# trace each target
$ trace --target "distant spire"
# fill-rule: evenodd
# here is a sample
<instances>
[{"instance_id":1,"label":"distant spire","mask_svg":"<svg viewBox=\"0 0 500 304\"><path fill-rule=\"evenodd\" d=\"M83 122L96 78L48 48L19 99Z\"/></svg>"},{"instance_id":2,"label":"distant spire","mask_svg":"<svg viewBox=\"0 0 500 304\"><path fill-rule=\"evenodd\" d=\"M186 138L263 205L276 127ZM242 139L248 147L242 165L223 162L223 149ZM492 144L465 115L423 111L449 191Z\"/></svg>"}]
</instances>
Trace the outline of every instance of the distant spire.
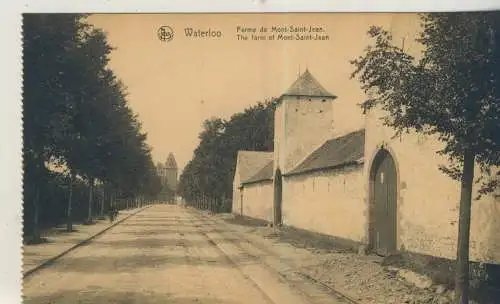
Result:
<instances>
[{"instance_id":1,"label":"distant spire","mask_svg":"<svg viewBox=\"0 0 500 304\"><path fill-rule=\"evenodd\" d=\"M298 66L298 76L299 78L301 73L300 72L300 63Z\"/></svg>"},{"instance_id":2,"label":"distant spire","mask_svg":"<svg viewBox=\"0 0 500 304\"><path fill-rule=\"evenodd\" d=\"M177 169L177 164L174 156L173 153L169 153L167 160L165 164L165 168L168 169Z\"/></svg>"}]
</instances>

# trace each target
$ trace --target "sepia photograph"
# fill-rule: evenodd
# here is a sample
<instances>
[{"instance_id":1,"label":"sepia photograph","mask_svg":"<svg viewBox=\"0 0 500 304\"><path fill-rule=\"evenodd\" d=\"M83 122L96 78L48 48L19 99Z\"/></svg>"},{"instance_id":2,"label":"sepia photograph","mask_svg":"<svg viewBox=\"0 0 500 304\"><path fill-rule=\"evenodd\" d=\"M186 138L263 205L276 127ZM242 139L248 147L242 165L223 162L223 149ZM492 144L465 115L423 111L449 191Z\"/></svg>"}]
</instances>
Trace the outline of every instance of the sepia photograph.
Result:
<instances>
[{"instance_id":1,"label":"sepia photograph","mask_svg":"<svg viewBox=\"0 0 500 304\"><path fill-rule=\"evenodd\" d=\"M293 13L23 13L22 18L22 223L22 297L25 304L121 303L136 304L495 304L500 303L500 17L498 11L409 13Z\"/></svg>"}]
</instances>

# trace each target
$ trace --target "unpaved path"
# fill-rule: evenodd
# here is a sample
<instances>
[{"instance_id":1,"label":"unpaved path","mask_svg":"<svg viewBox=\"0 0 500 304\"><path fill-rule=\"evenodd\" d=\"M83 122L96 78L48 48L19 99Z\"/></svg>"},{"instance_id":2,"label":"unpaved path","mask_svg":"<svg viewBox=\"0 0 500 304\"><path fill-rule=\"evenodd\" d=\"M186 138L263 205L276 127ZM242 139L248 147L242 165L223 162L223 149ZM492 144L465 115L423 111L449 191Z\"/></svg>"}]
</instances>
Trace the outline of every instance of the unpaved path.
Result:
<instances>
[{"instance_id":1,"label":"unpaved path","mask_svg":"<svg viewBox=\"0 0 500 304\"><path fill-rule=\"evenodd\" d=\"M156 205L123 222L90 243L64 256L53 265L24 280L24 303L56 303L60 304L79 303L214 303L289 304L344 303L305 281L286 269L287 265L281 264L278 257L270 255L265 249L254 245L240 235L234 235L224 227L192 210L173 205Z\"/></svg>"}]
</instances>

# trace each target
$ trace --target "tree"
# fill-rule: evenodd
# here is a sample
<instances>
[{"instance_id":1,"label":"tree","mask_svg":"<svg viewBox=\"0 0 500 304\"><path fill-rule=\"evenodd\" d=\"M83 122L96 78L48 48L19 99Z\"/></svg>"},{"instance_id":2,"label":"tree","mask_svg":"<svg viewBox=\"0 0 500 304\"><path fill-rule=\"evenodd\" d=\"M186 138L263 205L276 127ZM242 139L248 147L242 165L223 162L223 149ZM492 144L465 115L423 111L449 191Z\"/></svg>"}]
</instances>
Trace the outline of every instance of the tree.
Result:
<instances>
[{"instance_id":1,"label":"tree","mask_svg":"<svg viewBox=\"0 0 500 304\"><path fill-rule=\"evenodd\" d=\"M106 139L106 134L108 130L104 129L108 115L114 111L113 104L108 102L109 98L119 98L122 96L110 96L108 88L113 86L114 78L111 71L106 68L109 62L109 55L112 49L109 45L106 36L102 30L93 28L89 26L86 30L81 32L78 51L78 57L80 66L79 81L80 92L82 92L81 105L78 112L75 113L74 119L75 127L80 136L78 144L78 149L74 156L75 165L78 172L85 176L89 187L87 223L92 223L92 208L94 192L94 186L96 179L104 178L105 170L105 164L100 154L101 148L107 144Z\"/></svg>"},{"instance_id":2,"label":"tree","mask_svg":"<svg viewBox=\"0 0 500 304\"><path fill-rule=\"evenodd\" d=\"M194 152L194 156L184 169L180 177L178 188L179 193L190 203L203 197L217 203L217 208L222 207L227 210L230 206L219 206L221 199L232 196L232 179L234 175L238 150L273 151L274 112L275 104L274 99L245 109L244 112L235 114L228 120L214 118L204 121L203 130L199 135L200 143Z\"/></svg>"},{"instance_id":3,"label":"tree","mask_svg":"<svg viewBox=\"0 0 500 304\"><path fill-rule=\"evenodd\" d=\"M143 180L143 189L144 187L143 195L148 197L150 198L155 197L161 192L162 188L161 181L158 175L157 176L156 168L153 162L151 155L149 155L147 163L146 171L147 171Z\"/></svg>"},{"instance_id":4,"label":"tree","mask_svg":"<svg viewBox=\"0 0 500 304\"><path fill-rule=\"evenodd\" d=\"M457 303L468 303L469 293L469 250L471 207L475 163L479 164L485 180L479 179L475 182L482 182L480 193L487 193L498 187L499 172L493 173L491 169L500 165L500 138L496 133L500 124L500 14L496 12L482 13L437 13L421 15L423 30L418 41L425 47L422 58L418 60L406 53L402 48L395 45L389 32L379 27L372 26L368 33L375 41L374 45L367 48L362 56L352 61L355 68L351 78L358 76L364 91L373 96L361 105L365 110L377 105L387 112L384 123L396 130L395 136L412 129L425 134L437 136L445 147L437 153L448 156L452 166L439 168L461 183L456 280L456 293Z\"/></svg>"},{"instance_id":5,"label":"tree","mask_svg":"<svg viewBox=\"0 0 500 304\"><path fill-rule=\"evenodd\" d=\"M67 132L67 128L72 115L72 101L67 89L71 78L71 71L66 67L70 66L73 58L72 53L76 47L75 38L85 25L78 21L83 15L67 14L59 15L37 14L28 14L24 16L23 29L23 89L23 135L24 143L23 148L26 184L25 199L32 198L35 211L34 238L39 239L38 231L39 195L40 190L36 182L45 167L45 162L52 160L61 160L61 151L58 147L58 142Z\"/></svg>"}]
</instances>

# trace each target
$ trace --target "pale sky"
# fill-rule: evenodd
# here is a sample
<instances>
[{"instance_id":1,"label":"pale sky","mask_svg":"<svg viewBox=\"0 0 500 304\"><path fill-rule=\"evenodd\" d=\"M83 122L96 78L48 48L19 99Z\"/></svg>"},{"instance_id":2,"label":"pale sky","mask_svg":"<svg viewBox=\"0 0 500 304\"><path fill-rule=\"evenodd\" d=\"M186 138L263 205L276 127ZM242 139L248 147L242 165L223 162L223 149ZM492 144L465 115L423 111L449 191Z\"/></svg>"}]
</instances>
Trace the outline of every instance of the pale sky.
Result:
<instances>
[{"instance_id":1,"label":"pale sky","mask_svg":"<svg viewBox=\"0 0 500 304\"><path fill-rule=\"evenodd\" d=\"M128 87L130 105L138 115L148 136L148 143L153 149L153 161L166 161L169 152L174 152L180 171L191 158L196 147L203 120L216 116L228 118L233 114L270 97L279 97L297 78L299 70L304 71L306 67L328 91L338 96L336 102L345 105L345 114L354 125L362 125L363 118L357 104L364 98L357 81L348 79L353 67L348 61L360 55L369 42L366 33L370 25L381 25L389 29L396 21L399 25L414 22L417 17L413 14L308 13L304 14L102 14L89 16L89 21L107 32L110 44L116 48L111 55L111 67ZM267 35L271 35L270 28L274 26L312 26L325 28L321 35L328 35L329 40L317 41L238 41L236 35L238 26L259 28L263 26L269 28ZM185 28L220 31L222 38L189 38L185 36ZM157 32L160 26L170 26L174 32L174 38L168 42L158 40Z\"/></svg>"}]
</instances>

